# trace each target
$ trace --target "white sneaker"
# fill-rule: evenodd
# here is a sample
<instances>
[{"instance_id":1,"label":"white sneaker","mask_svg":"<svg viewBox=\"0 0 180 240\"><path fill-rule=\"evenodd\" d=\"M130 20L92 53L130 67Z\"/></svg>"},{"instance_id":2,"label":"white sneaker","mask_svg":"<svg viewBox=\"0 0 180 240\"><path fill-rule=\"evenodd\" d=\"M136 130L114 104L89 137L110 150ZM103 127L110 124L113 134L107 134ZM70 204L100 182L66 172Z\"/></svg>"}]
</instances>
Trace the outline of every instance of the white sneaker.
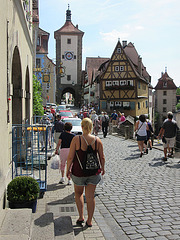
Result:
<instances>
[{"instance_id":1,"label":"white sneaker","mask_svg":"<svg viewBox=\"0 0 180 240\"><path fill-rule=\"evenodd\" d=\"M62 177L59 182L61 184L63 184L65 182L64 177Z\"/></svg>"},{"instance_id":2,"label":"white sneaker","mask_svg":"<svg viewBox=\"0 0 180 240\"><path fill-rule=\"evenodd\" d=\"M70 180L68 180L68 185L72 185L72 181Z\"/></svg>"}]
</instances>

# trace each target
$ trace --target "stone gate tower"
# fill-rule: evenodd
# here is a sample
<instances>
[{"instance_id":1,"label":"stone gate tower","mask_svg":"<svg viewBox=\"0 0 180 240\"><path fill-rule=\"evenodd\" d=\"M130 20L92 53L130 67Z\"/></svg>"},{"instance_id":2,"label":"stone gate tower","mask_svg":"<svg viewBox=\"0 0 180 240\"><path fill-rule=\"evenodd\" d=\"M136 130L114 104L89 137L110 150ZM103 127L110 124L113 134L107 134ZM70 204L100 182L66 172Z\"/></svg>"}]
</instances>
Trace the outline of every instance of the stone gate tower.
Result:
<instances>
[{"instance_id":1,"label":"stone gate tower","mask_svg":"<svg viewBox=\"0 0 180 240\"><path fill-rule=\"evenodd\" d=\"M56 100L59 105L61 102L62 95L67 92L70 92L73 96L75 100L76 107L81 100L81 83L82 61L82 40L84 33L78 29L78 25L75 27L71 21L71 11L68 4L68 9L66 12L66 21L64 25L58 30L54 32L54 37L56 40L56 66L57 70L56 91Z\"/></svg>"}]
</instances>

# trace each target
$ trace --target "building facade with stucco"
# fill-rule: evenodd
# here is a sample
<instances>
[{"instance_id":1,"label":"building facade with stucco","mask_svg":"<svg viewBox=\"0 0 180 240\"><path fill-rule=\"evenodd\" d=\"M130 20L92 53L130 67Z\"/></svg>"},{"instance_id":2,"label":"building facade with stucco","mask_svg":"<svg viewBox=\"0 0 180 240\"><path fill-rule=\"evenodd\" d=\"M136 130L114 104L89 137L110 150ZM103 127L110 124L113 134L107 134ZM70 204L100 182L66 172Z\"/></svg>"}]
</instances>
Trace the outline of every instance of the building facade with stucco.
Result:
<instances>
[{"instance_id":1,"label":"building facade with stucco","mask_svg":"<svg viewBox=\"0 0 180 240\"><path fill-rule=\"evenodd\" d=\"M74 103L76 107L81 100L82 93L81 86L82 64L82 40L84 33L78 27L78 25L74 26L71 20L71 11L68 5L68 9L66 12L66 19L65 23L61 28L54 32L54 37L56 41L56 57L57 81L56 88L56 103L60 104L63 95L68 92L72 94L74 99Z\"/></svg>"},{"instance_id":2,"label":"building facade with stucco","mask_svg":"<svg viewBox=\"0 0 180 240\"><path fill-rule=\"evenodd\" d=\"M32 1L14 0L0 0L0 20L1 24L0 29L0 43L1 41L0 50L0 74L1 84L0 93L1 99L0 103L1 117L0 131L1 135L0 142L0 215L1 217L2 210L5 205L5 194L7 185L11 179L12 153L12 125L25 123L26 121L30 122L32 115L32 100L33 96L32 73L33 56L32 17L31 15L32 11Z\"/></svg>"},{"instance_id":3,"label":"building facade with stucco","mask_svg":"<svg viewBox=\"0 0 180 240\"><path fill-rule=\"evenodd\" d=\"M165 73L161 73L161 78L157 80L159 81L155 87L155 110L159 117L158 118L158 124L160 127L165 118L167 118L167 112L172 111L170 112L175 112L176 110L176 90L177 88L172 78L168 76L168 74L166 69Z\"/></svg>"}]
</instances>

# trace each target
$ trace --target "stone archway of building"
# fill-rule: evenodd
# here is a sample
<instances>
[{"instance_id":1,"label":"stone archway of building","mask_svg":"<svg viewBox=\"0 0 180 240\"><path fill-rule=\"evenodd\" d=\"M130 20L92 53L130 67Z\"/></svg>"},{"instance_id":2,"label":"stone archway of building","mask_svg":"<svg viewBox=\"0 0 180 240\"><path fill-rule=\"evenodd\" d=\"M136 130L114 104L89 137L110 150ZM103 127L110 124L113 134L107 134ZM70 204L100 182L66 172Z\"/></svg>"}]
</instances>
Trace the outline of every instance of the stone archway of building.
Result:
<instances>
[{"instance_id":1,"label":"stone archway of building","mask_svg":"<svg viewBox=\"0 0 180 240\"><path fill-rule=\"evenodd\" d=\"M25 97L25 113L26 123L30 123L30 86L29 73L29 69L27 66L26 72L25 87L26 94Z\"/></svg>"},{"instance_id":2,"label":"stone archway of building","mask_svg":"<svg viewBox=\"0 0 180 240\"><path fill-rule=\"evenodd\" d=\"M66 88L62 91L61 98L62 101L62 97L65 93L69 93L68 92L72 94L74 99L76 98L75 90L73 88L69 87Z\"/></svg>"},{"instance_id":3,"label":"stone archway of building","mask_svg":"<svg viewBox=\"0 0 180 240\"><path fill-rule=\"evenodd\" d=\"M19 51L17 45L14 50L12 64L12 80L13 88L12 107L12 124L22 124L22 99L23 95L22 86L22 78L21 63Z\"/></svg>"}]
</instances>

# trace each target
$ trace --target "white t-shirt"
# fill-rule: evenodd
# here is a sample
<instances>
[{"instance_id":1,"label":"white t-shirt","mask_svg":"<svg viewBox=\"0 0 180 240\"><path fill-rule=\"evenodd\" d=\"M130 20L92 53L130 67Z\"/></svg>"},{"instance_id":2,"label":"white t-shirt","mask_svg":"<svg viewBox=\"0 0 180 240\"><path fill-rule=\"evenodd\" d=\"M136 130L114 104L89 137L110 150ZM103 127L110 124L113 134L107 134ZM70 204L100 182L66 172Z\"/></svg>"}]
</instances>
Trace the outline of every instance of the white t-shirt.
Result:
<instances>
[{"instance_id":1,"label":"white t-shirt","mask_svg":"<svg viewBox=\"0 0 180 240\"><path fill-rule=\"evenodd\" d=\"M137 130L137 134L140 136L146 136L147 134L146 128L147 124L147 122L141 122L139 119L138 129L140 130Z\"/></svg>"}]
</instances>

